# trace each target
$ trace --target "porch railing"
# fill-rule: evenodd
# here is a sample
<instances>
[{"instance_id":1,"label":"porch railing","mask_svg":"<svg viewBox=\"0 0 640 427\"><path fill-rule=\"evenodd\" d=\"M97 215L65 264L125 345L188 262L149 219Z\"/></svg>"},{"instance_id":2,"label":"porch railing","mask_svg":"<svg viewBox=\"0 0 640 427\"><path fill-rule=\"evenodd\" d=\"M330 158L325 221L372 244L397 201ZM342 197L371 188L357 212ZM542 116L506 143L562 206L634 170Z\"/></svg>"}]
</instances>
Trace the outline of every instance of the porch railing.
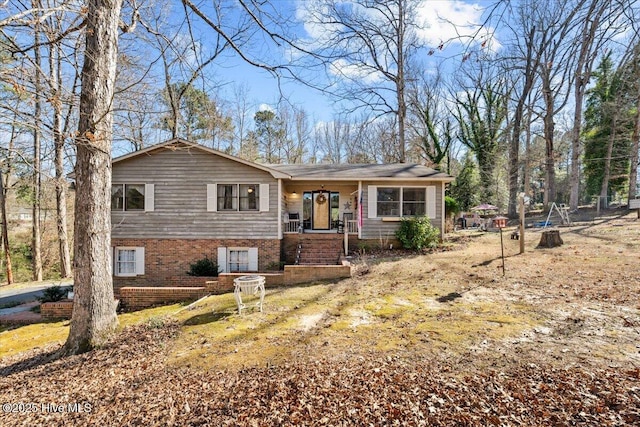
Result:
<instances>
[{"instance_id":1,"label":"porch railing","mask_svg":"<svg viewBox=\"0 0 640 427\"><path fill-rule=\"evenodd\" d=\"M300 224L300 220L288 220L290 221L284 223L284 233L298 233L299 231Z\"/></svg>"},{"instance_id":2,"label":"porch railing","mask_svg":"<svg viewBox=\"0 0 640 427\"><path fill-rule=\"evenodd\" d=\"M301 220L290 220L283 223L284 227L283 232L286 233L298 233L301 225ZM347 220L345 226L345 231L349 234L358 234L358 220Z\"/></svg>"}]
</instances>

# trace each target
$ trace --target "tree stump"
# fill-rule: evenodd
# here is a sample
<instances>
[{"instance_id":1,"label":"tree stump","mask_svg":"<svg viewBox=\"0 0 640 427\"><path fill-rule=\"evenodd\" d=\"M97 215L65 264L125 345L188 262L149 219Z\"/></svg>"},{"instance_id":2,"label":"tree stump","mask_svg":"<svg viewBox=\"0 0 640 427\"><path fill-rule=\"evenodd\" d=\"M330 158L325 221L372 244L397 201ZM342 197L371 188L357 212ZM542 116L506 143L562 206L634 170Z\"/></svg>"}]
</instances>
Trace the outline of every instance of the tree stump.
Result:
<instances>
[{"instance_id":1,"label":"tree stump","mask_svg":"<svg viewBox=\"0 0 640 427\"><path fill-rule=\"evenodd\" d=\"M541 239L537 247L550 248L560 246L564 243L560 236L559 230L549 230L542 233Z\"/></svg>"}]
</instances>

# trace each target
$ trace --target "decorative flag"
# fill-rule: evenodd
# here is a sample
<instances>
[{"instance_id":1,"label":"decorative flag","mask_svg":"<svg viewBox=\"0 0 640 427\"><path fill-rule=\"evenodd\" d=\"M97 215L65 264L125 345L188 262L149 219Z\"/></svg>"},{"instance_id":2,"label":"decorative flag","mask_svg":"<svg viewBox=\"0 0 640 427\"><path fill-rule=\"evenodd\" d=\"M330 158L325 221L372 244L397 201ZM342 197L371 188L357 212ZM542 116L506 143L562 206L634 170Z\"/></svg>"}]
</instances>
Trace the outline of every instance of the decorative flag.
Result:
<instances>
[{"instance_id":1,"label":"decorative flag","mask_svg":"<svg viewBox=\"0 0 640 427\"><path fill-rule=\"evenodd\" d=\"M359 229L361 229L363 225L363 192L361 189L359 197L358 210L358 223Z\"/></svg>"}]
</instances>

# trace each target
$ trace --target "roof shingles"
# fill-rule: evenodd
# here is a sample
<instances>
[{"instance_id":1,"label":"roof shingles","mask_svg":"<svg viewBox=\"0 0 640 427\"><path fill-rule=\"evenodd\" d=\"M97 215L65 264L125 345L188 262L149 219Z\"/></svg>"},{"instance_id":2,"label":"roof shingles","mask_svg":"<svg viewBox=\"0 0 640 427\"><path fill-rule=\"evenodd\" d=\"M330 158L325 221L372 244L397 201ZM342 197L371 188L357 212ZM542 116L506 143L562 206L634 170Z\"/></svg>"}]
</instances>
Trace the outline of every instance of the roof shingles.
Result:
<instances>
[{"instance_id":1,"label":"roof shingles","mask_svg":"<svg viewBox=\"0 0 640 427\"><path fill-rule=\"evenodd\" d=\"M423 179L427 178L435 180L441 180L448 181L454 179L449 175L425 166L416 164L403 163L401 164L305 164L267 165L269 167L290 175L294 179L354 179L358 180L369 179L401 178L406 179Z\"/></svg>"}]
</instances>

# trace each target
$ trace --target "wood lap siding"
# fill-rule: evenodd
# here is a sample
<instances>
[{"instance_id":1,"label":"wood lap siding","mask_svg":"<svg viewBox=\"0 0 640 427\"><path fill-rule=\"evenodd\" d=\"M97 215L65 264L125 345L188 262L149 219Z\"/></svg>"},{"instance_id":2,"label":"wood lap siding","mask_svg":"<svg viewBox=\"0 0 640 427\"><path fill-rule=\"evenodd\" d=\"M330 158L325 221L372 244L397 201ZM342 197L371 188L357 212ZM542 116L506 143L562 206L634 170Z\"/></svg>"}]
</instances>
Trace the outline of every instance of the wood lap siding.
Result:
<instances>
[{"instance_id":1,"label":"wood lap siding","mask_svg":"<svg viewBox=\"0 0 640 427\"><path fill-rule=\"evenodd\" d=\"M388 222L384 221L380 218L368 218L368 189L370 185L381 187L419 187L436 186L436 218L431 220L432 225L440 229L442 217L442 200L441 195L443 182L419 181L376 181L374 182L367 182L363 183L363 222L362 239L376 239L395 236L395 232L399 226L399 222Z\"/></svg>"},{"instance_id":2,"label":"wood lap siding","mask_svg":"<svg viewBox=\"0 0 640 427\"><path fill-rule=\"evenodd\" d=\"M255 168L196 149L183 149L174 151L169 149L160 149L144 155L121 161L113 166L112 183L135 183L154 184L154 212L135 211L131 212L112 211L112 238L212 238L219 239L250 238L255 239L278 238L278 183L269 173ZM269 211L215 212L207 212L207 184L228 183L269 184Z\"/></svg>"}]
</instances>

